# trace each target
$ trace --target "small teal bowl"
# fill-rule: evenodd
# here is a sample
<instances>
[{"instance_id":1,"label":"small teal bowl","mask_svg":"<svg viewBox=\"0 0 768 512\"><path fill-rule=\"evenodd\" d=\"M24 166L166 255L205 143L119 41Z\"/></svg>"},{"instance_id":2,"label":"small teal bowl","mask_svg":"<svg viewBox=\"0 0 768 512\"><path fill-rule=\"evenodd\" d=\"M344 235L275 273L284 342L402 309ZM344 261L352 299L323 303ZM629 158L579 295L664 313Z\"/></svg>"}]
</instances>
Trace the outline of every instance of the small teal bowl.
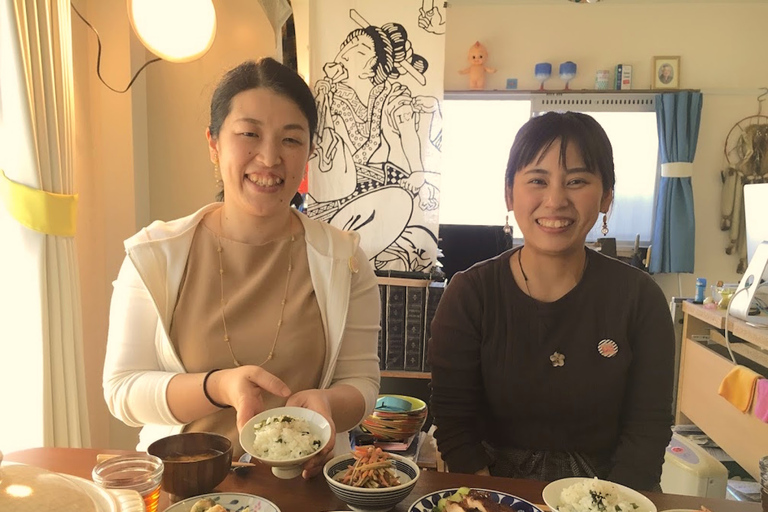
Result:
<instances>
[{"instance_id":1,"label":"small teal bowl","mask_svg":"<svg viewBox=\"0 0 768 512\"><path fill-rule=\"evenodd\" d=\"M324 476L333 493L353 511L364 512L385 512L390 510L407 497L412 491L420 475L420 469L414 461L398 455L390 453L390 457L393 461L395 470L402 484L398 486L386 488L361 488L343 484L335 479L338 475L343 474L349 466L354 464L355 460L353 454L349 453L335 457L326 463L323 470Z\"/></svg>"}]
</instances>

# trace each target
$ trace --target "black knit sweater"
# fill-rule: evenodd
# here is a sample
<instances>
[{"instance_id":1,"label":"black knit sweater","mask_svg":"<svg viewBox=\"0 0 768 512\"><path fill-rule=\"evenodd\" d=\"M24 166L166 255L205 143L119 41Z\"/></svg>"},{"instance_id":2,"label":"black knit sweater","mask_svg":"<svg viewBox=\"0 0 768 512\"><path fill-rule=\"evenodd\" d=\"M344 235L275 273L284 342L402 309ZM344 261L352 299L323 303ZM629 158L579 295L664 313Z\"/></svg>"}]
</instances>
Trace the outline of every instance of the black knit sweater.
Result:
<instances>
[{"instance_id":1,"label":"black knit sweater","mask_svg":"<svg viewBox=\"0 0 768 512\"><path fill-rule=\"evenodd\" d=\"M580 283L557 302L541 303L526 295L515 282L508 264L514 249L455 275L446 289L433 322L429 356L432 367L431 411L435 419L438 448L451 471L472 473L491 463L482 441L501 448L578 452L606 462L609 472L602 477L641 490L653 489L659 484L665 449L671 437L674 360L674 330L666 299L649 274L587 249L587 265ZM601 340L612 340L619 351L610 358L597 351ZM550 357L555 351L566 356L562 366L553 366Z\"/></svg>"}]
</instances>

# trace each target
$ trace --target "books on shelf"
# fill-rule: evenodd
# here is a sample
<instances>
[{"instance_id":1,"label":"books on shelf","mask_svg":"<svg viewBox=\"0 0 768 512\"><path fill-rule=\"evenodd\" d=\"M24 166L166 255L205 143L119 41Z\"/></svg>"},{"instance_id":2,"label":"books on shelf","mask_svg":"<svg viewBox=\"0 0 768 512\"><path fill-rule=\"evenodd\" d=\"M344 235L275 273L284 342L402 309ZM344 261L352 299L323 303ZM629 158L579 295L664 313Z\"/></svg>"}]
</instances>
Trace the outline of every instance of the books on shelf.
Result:
<instances>
[{"instance_id":1,"label":"books on shelf","mask_svg":"<svg viewBox=\"0 0 768 512\"><path fill-rule=\"evenodd\" d=\"M378 338L378 348L379 366L380 370L385 370L386 346L387 322L386 323L387 305L387 287L379 284L380 302L380 328Z\"/></svg>"},{"instance_id":2,"label":"books on shelf","mask_svg":"<svg viewBox=\"0 0 768 512\"><path fill-rule=\"evenodd\" d=\"M429 371L427 360L427 345L429 340L431 323L444 288L444 282L434 282L423 279L412 279L379 277L379 286L382 311L381 320L381 330L379 334L379 348L380 366L381 370Z\"/></svg>"},{"instance_id":3,"label":"books on shelf","mask_svg":"<svg viewBox=\"0 0 768 512\"><path fill-rule=\"evenodd\" d=\"M438 304L443 294L445 287L445 281L441 282L432 282L427 289L424 323L424 348L422 356L422 371L426 372L430 372L431 368L428 361L428 354L429 344L431 337L431 324L436 312Z\"/></svg>"},{"instance_id":4,"label":"books on shelf","mask_svg":"<svg viewBox=\"0 0 768 512\"><path fill-rule=\"evenodd\" d=\"M616 68L615 81L616 79L616 90L630 90L632 83L632 66L627 64L618 64Z\"/></svg>"},{"instance_id":5,"label":"books on shelf","mask_svg":"<svg viewBox=\"0 0 768 512\"><path fill-rule=\"evenodd\" d=\"M405 344L405 307L406 287L397 285L387 285L386 335L385 342L385 369L392 370L400 370L404 369Z\"/></svg>"},{"instance_id":6,"label":"books on shelf","mask_svg":"<svg viewBox=\"0 0 768 512\"><path fill-rule=\"evenodd\" d=\"M408 286L406 290L405 315L405 346L404 369L411 371L421 371L422 367L422 354L424 335L425 295L425 287Z\"/></svg>"}]
</instances>

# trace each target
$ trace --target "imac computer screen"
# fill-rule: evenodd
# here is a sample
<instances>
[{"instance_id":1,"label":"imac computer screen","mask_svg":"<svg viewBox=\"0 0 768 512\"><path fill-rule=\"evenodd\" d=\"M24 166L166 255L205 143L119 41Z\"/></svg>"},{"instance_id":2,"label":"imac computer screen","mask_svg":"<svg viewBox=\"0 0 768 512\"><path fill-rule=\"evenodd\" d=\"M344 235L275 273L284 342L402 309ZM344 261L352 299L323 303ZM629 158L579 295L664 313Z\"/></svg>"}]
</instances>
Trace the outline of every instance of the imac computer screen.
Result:
<instances>
[{"instance_id":1,"label":"imac computer screen","mask_svg":"<svg viewBox=\"0 0 768 512\"><path fill-rule=\"evenodd\" d=\"M768 183L762 184L752 184L744 186L744 199L748 257L748 265L740 284L729 305L729 310L732 315L745 320L750 325L762 327L768 327L768 316L764 311L763 298L758 302L756 295L765 293L765 283L768 279L768 243L763 243L768 241ZM756 305L762 305L759 309Z\"/></svg>"},{"instance_id":2,"label":"imac computer screen","mask_svg":"<svg viewBox=\"0 0 768 512\"><path fill-rule=\"evenodd\" d=\"M744 186L744 198L747 245L747 263L751 261L758 245L764 241L768 241L768 183L761 183L759 184L749 184Z\"/></svg>"}]
</instances>

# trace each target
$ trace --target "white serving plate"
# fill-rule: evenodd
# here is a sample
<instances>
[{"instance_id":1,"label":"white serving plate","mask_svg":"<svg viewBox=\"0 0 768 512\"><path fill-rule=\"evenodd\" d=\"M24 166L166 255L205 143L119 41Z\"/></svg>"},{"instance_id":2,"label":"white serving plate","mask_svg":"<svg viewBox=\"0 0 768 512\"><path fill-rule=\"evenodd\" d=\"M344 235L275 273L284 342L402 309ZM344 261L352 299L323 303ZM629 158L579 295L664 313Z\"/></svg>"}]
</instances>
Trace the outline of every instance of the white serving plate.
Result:
<instances>
[{"instance_id":1,"label":"white serving plate","mask_svg":"<svg viewBox=\"0 0 768 512\"><path fill-rule=\"evenodd\" d=\"M552 482L545 487L542 493L542 497L547 506L554 512L557 512L561 493L566 488L577 483L588 482L594 480L593 478L572 477L559 480ZM650 499L638 492L625 486L612 482L608 482L616 487L617 490L626 501L630 501L635 503L640 507L636 512L657 512L657 508Z\"/></svg>"},{"instance_id":2,"label":"white serving plate","mask_svg":"<svg viewBox=\"0 0 768 512\"><path fill-rule=\"evenodd\" d=\"M242 493L228 493L213 493L192 497L176 503L167 508L164 512L188 512L197 501L206 498L211 498L218 504L233 512L237 512L247 507L253 512L281 512L277 505L266 499L259 496Z\"/></svg>"}]
</instances>

